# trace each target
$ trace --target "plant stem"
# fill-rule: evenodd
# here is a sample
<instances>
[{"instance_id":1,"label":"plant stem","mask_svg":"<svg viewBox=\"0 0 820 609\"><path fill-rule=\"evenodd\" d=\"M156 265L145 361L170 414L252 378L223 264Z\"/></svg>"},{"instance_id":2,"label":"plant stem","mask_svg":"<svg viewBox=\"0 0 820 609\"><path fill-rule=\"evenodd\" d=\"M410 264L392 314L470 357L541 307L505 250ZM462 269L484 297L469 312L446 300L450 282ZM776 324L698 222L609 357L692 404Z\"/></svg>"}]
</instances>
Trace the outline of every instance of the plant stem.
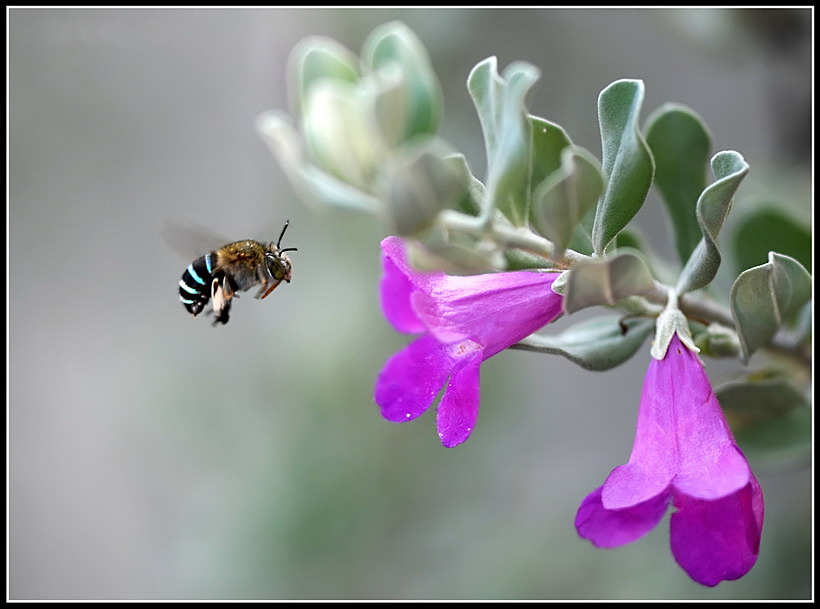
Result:
<instances>
[{"instance_id":1,"label":"plant stem","mask_svg":"<svg viewBox=\"0 0 820 609\"><path fill-rule=\"evenodd\" d=\"M561 260L553 260L554 244L549 240L534 233L528 229L516 227L468 215L452 210L443 210L438 219L446 229L464 233L479 238L491 237L498 245L506 249L519 249L544 259L545 266L569 270L578 263L591 262L595 258L569 249L565 251ZM709 299L689 293L680 297L680 309L687 318L700 321L706 324L716 322L730 329L735 329L734 319L729 308ZM629 298L625 306L631 313L642 312L646 315L657 315L657 305L664 306L667 302L670 286L656 280L653 289L638 296ZM798 342L778 332L766 348L782 355L790 357L804 366L811 367L811 354Z\"/></svg>"}]
</instances>

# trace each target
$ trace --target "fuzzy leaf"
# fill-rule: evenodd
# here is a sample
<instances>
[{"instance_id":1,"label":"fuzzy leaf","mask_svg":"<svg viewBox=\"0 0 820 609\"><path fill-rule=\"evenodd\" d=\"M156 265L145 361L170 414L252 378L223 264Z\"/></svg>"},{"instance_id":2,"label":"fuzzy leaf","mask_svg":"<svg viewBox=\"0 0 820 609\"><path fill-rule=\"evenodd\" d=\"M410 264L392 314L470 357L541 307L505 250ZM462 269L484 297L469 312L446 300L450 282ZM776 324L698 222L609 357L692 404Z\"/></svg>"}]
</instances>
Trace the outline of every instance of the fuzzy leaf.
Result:
<instances>
[{"instance_id":1,"label":"fuzzy leaf","mask_svg":"<svg viewBox=\"0 0 820 609\"><path fill-rule=\"evenodd\" d=\"M378 77L369 77L363 80L356 92L359 104L363 109L367 118L371 120L386 148L391 149L399 147L411 137L410 128L413 118L408 89L410 85L406 76L397 66L392 66L397 69L383 69ZM343 142L349 145L348 141Z\"/></svg>"},{"instance_id":2,"label":"fuzzy leaf","mask_svg":"<svg viewBox=\"0 0 820 609\"><path fill-rule=\"evenodd\" d=\"M375 28L363 45L362 61L376 73L381 71L401 73L404 84L404 104L407 110L402 114L407 117L402 142L421 134L433 135L436 131L442 112L442 92L426 50L414 33L402 22L394 21Z\"/></svg>"},{"instance_id":3,"label":"fuzzy leaf","mask_svg":"<svg viewBox=\"0 0 820 609\"><path fill-rule=\"evenodd\" d=\"M256 122L257 130L268 145L288 178L297 196L306 203L320 210L330 209L376 214L382 207L382 203L373 197L341 181L311 164L306 159L300 138L286 116L276 112L268 112L261 115Z\"/></svg>"},{"instance_id":4,"label":"fuzzy leaf","mask_svg":"<svg viewBox=\"0 0 820 609\"><path fill-rule=\"evenodd\" d=\"M743 218L736 231L732 242L736 267L738 273L745 269L762 264L767 260L768 252L772 250L793 257L811 273L812 267L812 239L810 229L777 207L768 206L757 210Z\"/></svg>"},{"instance_id":5,"label":"fuzzy leaf","mask_svg":"<svg viewBox=\"0 0 820 609\"><path fill-rule=\"evenodd\" d=\"M733 284L730 295L731 307L741 345L742 359L745 363L758 348L769 342L785 319L796 313L807 302L811 299L812 291L811 276L795 259L770 251L768 263L747 270L740 274Z\"/></svg>"},{"instance_id":6,"label":"fuzzy leaf","mask_svg":"<svg viewBox=\"0 0 820 609\"><path fill-rule=\"evenodd\" d=\"M405 146L398 157L390 159L385 168L385 178L383 182L384 194L379 198L385 201L395 234L402 235L413 235L430 226L440 211L462 199L469 192L469 175L463 171L466 166L439 141L432 138L419 138L411 145Z\"/></svg>"},{"instance_id":7,"label":"fuzzy leaf","mask_svg":"<svg viewBox=\"0 0 820 609\"><path fill-rule=\"evenodd\" d=\"M725 357L737 358L740 354L740 342L736 332L734 330L716 322L712 322L705 328L695 334L694 339L696 347L700 349L700 355L718 358Z\"/></svg>"},{"instance_id":8,"label":"fuzzy leaf","mask_svg":"<svg viewBox=\"0 0 820 609\"><path fill-rule=\"evenodd\" d=\"M460 233L450 233L439 226L435 225L408 243L408 253L412 266L419 270L440 270L452 275L487 273L498 267L498 262L492 254L488 255L479 248L474 237Z\"/></svg>"},{"instance_id":9,"label":"fuzzy leaf","mask_svg":"<svg viewBox=\"0 0 820 609\"><path fill-rule=\"evenodd\" d=\"M486 183L489 202L502 212L515 226L523 226L528 218L530 161L532 145L532 127L524 102L525 96L538 78L538 70L532 65L517 61L506 68L503 78L498 75L496 57L491 57L475 65L468 78L468 87L478 113L485 140L488 170Z\"/></svg>"},{"instance_id":10,"label":"fuzzy leaf","mask_svg":"<svg viewBox=\"0 0 820 609\"><path fill-rule=\"evenodd\" d=\"M535 334L514 345L515 348L555 354L562 356L586 369L598 371L607 370L622 364L634 355L650 334L654 325L650 319L634 319L621 322L617 315L588 320L577 324L557 335L552 336Z\"/></svg>"},{"instance_id":11,"label":"fuzzy leaf","mask_svg":"<svg viewBox=\"0 0 820 609\"><path fill-rule=\"evenodd\" d=\"M562 151L572 145L570 138L562 127L544 119L530 115L529 119L531 124L532 142L530 184L533 191L542 182L562 166Z\"/></svg>"},{"instance_id":12,"label":"fuzzy leaf","mask_svg":"<svg viewBox=\"0 0 820 609\"><path fill-rule=\"evenodd\" d=\"M697 220L702 232L702 238L690 256L679 278L676 290L680 294L699 289L709 284L717 273L721 260L721 255L717 245L717 236L731 208L734 195L742 180L748 172L749 166L739 153L732 151L724 151L715 155L711 162L716 181L705 189L698 200L696 208Z\"/></svg>"},{"instance_id":13,"label":"fuzzy leaf","mask_svg":"<svg viewBox=\"0 0 820 609\"><path fill-rule=\"evenodd\" d=\"M481 205L485 198L485 194L486 190L484 186L472 173L464 155L460 153L454 153L448 157L455 170L461 175L463 180L467 187L462 197L455 202L453 208L469 215L476 216L480 213Z\"/></svg>"},{"instance_id":14,"label":"fuzzy leaf","mask_svg":"<svg viewBox=\"0 0 820 609\"><path fill-rule=\"evenodd\" d=\"M492 56L475 65L468 77L467 85L478 115L484 137L485 147L488 164L494 160L495 152L498 146L498 139L497 126L500 110L502 91L504 84L497 72L497 58Z\"/></svg>"},{"instance_id":15,"label":"fuzzy leaf","mask_svg":"<svg viewBox=\"0 0 820 609\"><path fill-rule=\"evenodd\" d=\"M733 381L724 385L717 389L716 394L726 415L731 419L733 426L739 428L765 421L770 421L787 413L794 408L811 406L806 396L789 382L781 378L770 379Z\"/></svg>"},{"instance_id":16,"label":"fuzzy leaf","mask_svg":"<svg viewBox=\"0 0 820 609\"><path fill-rule=\"evenodd\" d=\"M811 403L807 396L786 379L776 377L757 380L740 380L731 382L716 389L716 395L736 436L743 442L744 446L769 449L778 448L787 448L792 449L797 445L811 443L812 422L811 417Z\"/></svg>"},{"instance_id":17,"label":"fuzzy leaf","mask_svg":"<svg viewBox=\"0 0 820 609\"><path fill-rule=\"evenodd\" d=\"M630 221L642 206L652 182L654 167L652 156L638 126L638 120L644 93L643 82L636 80L620 80L613 83L601 92L598 103L599 118L602 143L602 166L607 185L601 200L598 204L592 230L592 241L595 253L602 255L607 246Z\"/></svg>"},{"instance_id":18,"label":"fuzzy leaf","mask_svg":"<svg viewBox=\"0 0 820 609\"><path fill-rule=\"evenodd\" d=\"M655 162L655 183L667 207L675 237L675 244L681 263L685 263L703 235L696 218L696 207L699 196L706 186L706 171L711 143L710 135L700 118L691 109L673 104L666 104L649 118L646 130L646 138Z\"/></svg>"},{"instance_id":19,"label":"fuzzy leaf","mask_svg":"<svg viewBox=\"0 0 820 609\"><path fill-rule=\"evenodd\" d=\"M374 177L388 152L387 143L382 137L374 119L371 99L362 97L360 87L341 81L324 80L315 85L306 101L302 119L302 132L309 157L319 167L343 181L370 193Z\"/></svg>"},{"instance_id":20,"label":"fuzzy leaf","mask_svg":"<svg viewBox=\"0 0 820 609\"><path fill-rule=\"evenodd\" d=\"M630 252L622 252L609 259L578 263L568 275L563 302L565 313L570 314L589 306L604 305L612 305L627 297L644 293L654 288L654 280L644 260L637 254Z\"/></svg>"},{"instance_id":21,"label":"fuzzy leaf","mask_svg":"<svg viewBox=\"0 0 820 609\"><path fill-rule=\"evenodd\" d=\"M504 253L505 264L502 268L507 271L529 269L543 269L545 262L544 257L533 254L520 249L506 249Z\"/></svg>"},{"instance_id":22,"label":"fuzzy leaf","mask_svg":"<svg viewBox=\"0 0 820 609\"><path fill-rule=\"evenodd\" d=\"M316 83L326 79L338 80L350 83L355 83L359 80L358 63L358 58L335 40L326 37L312 36L303 40L294 48L289 57L288 75L291 82L288 88L294 97L291 101L298 112L302 111L310 90Z\"/></svg>"},{"instance_id":23,"label":"fuzzy leaf","mask_svg":"<svg viewBox=\"0 0 820 609\"><path fill-rule=\"evenodd\" d=\"M581 220L590 209L594 208L603 189L603 179L598 162L593 156L582 149L568 147L563 150L561 167L535 188L533 195L530 220L532 225L538 232L552 241L555 246L554 260L559 260L570 243Z\"/></svg>"}]
</instances>

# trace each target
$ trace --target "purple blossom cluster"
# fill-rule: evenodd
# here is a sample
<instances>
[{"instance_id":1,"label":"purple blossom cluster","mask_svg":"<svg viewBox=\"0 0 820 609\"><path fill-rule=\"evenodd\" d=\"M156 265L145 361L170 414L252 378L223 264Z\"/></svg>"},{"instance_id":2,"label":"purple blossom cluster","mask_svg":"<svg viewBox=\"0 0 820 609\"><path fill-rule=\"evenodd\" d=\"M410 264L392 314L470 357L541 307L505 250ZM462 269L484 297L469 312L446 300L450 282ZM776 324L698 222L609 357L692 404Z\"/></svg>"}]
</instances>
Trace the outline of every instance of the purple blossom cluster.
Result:
<instances>
[{"instance_id":1,"label":"purple blossom cluster","mask_svg":"<svg viewBox=\"0 0 820 609\"><path fill-rule=\"evenodd\" d=\"M740 578L751 569L757 559L763 522L763 494L725 419L699 356L675 335L661 359L651 358L641 395L635 440L629 462L613 469L603 484L582 500L574 522L579 535L598 547L610 548L636 541L657 526L671 504L675 510L670 517L670 545L676 561L692 579L706 586ZM452 277L442 272L419 272L410 265L403 240L390 236L382 242L383 276L379 292L385 317L400 332L419 336L388 360L378 377L374 397L385 419L396 422L410 421L422 415L445 389L436 409L436 425L443 446L454 447L468 439L478 419L480 395L480 364L561 316L563 298L551 288L558 273L523 271Z\"/></svg>"}]
</instances>

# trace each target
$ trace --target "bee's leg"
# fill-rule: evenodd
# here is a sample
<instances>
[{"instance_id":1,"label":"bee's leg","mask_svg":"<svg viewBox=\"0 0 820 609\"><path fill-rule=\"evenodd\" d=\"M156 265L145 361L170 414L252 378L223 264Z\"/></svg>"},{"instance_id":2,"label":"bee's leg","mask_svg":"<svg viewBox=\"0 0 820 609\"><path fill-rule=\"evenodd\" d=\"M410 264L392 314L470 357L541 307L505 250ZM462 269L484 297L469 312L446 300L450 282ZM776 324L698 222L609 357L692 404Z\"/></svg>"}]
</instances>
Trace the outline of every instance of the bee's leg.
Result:
<instances>
[{"instance_id":1,"label":"bee's leg","mask_svg":"<svg viewBox=\"0 0 820 609\"><path fill-rule=\"evenodd\" d=\"M215 326L219 323L226 324L229 319L229 313L232 301L228 300L224 302L223 308L219 312L214 321L211 325Z\"/></svg>"},{"instance_id":2,"label":"bee's leg","mask_svg":"<svg viewBox=\"0 0 820 609\"><path fill-rule=\"evenodd\" d=\"M229 300L235 295L231 282L228 277L223 275L222 277L218 279L220 287L226 298Z\"/></svg>"},{"instance_id":3,"label":"bee's leg","mask_svg":"<svg viewBox=\"0 0 820 609\"><path fill-rule=\"evenodd\" d=\"M265 264L258 270L258 276L261 283L260 289L256 295L256 298L263 299L281 282L275 279L267 265Z\"/></svg>"},{"instance_id":4,"label":"bee's leg","mask_svg":"<svg viewBox=\"0 0 820 609\"><path fill-rule=\"evenodd\" d=\"M213 311L216 316L214 324L220 323L225 324L229 318L229 311L234 292L229 280L224 276L214 278L211 286Z\"/></svg>"}]
</instances>

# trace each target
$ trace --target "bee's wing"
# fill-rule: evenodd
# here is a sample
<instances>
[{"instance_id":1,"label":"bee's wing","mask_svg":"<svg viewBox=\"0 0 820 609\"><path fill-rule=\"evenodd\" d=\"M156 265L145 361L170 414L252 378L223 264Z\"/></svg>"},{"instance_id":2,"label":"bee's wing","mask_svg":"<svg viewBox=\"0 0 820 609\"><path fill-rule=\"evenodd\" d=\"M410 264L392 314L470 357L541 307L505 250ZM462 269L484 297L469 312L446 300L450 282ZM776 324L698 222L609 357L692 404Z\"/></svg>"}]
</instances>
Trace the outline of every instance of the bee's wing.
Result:
<instances>
[{"instance_id":1,"label":"bee's wing","mask_svg":"<svg viewBox=\"0 0 820 609\"><path fill-rule=\"evenodd\" d=\"M217 249L230 241L205 226L195 223L184 225L167 219L159 230L160 236L167 246L178 253L185 259L195 258Z\"/></svg>"}]
</instances>

